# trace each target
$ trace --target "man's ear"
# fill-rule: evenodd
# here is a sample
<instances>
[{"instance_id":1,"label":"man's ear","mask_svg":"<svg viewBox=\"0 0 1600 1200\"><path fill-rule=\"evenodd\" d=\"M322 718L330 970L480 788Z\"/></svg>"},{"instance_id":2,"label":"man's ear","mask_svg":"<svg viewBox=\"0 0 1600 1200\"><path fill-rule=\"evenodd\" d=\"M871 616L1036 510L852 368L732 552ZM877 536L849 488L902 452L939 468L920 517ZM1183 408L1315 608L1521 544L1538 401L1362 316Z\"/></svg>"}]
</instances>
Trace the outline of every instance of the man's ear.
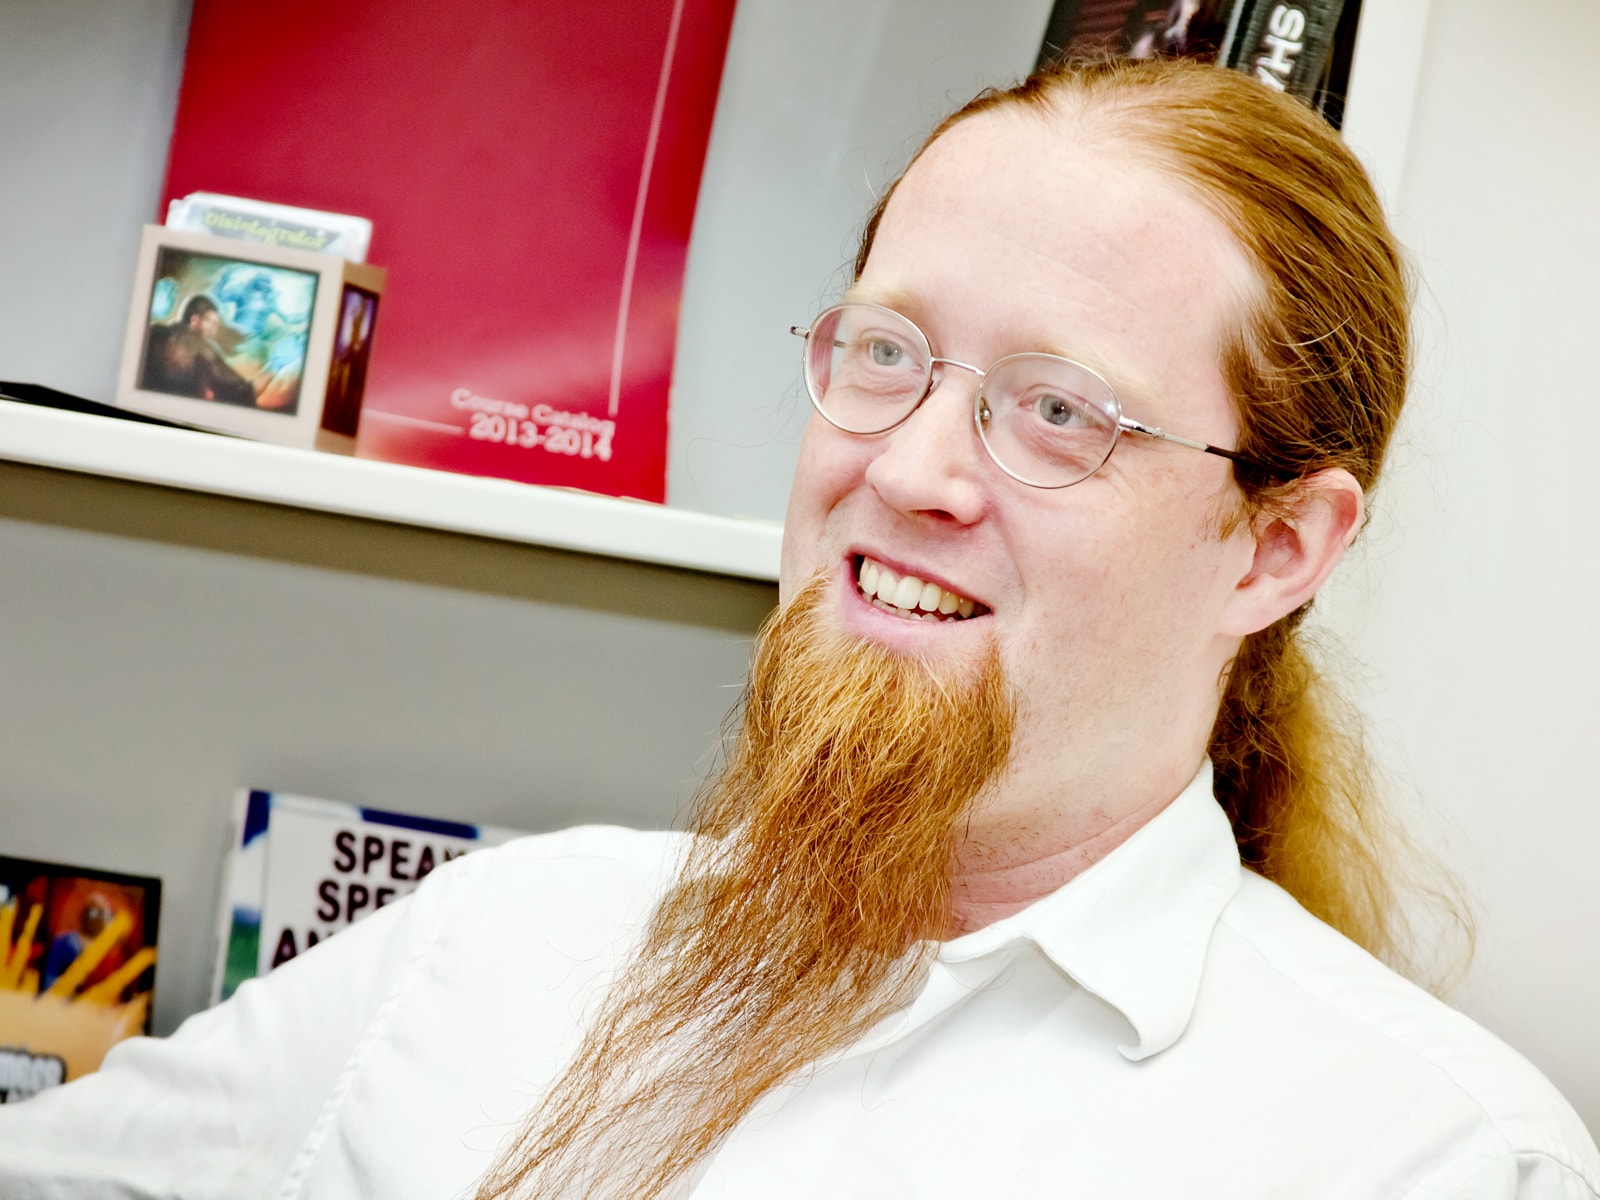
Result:
<instances>
[{"instance_id":1,"label":"man's ear","mask_svg":"<svg viewBox=\"0 0 1600 1200\"><path fill-rule=\"evenodd\" d=\"M1254 555L1247 572L1240 578L1228 606L1228 635L1242 637L1263 628L1300 607L1314 595L1333 570L1360 529L1364 511L1363 491L1352 475L1342 468L1328 468L1299 481L1291 491L1251 521L1250 534L1254 542Z\"/></svg>"}]
</instances>

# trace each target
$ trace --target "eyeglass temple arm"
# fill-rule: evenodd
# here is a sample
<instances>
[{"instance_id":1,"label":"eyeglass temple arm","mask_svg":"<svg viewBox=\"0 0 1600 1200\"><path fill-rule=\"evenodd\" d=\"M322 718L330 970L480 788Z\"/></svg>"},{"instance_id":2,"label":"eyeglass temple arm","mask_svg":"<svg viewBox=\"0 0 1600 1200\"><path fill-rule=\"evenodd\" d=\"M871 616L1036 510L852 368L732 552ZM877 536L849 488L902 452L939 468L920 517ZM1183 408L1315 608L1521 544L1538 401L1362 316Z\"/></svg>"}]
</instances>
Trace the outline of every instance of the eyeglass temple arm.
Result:
<instances>
[{"instance_id":1,"label":"eyeglass temple arm","mask_svg":"<svg viewBox=\"0 0 1600 1200\"><path fill-rule=\"evenodd\" d=\"M1193 449L1223 457L1237 463L1265 472L1269 470L1265 465L1236 451L1230 450L1164 430L1158 427L1148 426L1125 416L1118 419L1119 427L1123 430L1178 444Z\"/></svg>"}]
</instances>

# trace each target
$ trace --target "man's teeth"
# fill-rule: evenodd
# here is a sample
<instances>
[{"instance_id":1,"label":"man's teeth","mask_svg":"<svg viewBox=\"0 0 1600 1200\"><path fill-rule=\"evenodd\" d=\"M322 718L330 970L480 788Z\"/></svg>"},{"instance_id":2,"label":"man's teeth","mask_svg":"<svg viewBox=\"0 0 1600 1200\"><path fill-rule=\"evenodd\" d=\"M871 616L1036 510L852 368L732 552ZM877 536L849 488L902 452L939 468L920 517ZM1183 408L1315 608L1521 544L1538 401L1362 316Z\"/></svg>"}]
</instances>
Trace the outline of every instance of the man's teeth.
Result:
<instances>
[{"instance_id":1,"label":"man's teeth","mask_svg":"<svg viewBox=\"0 0 1600 1200\"><path fill-rule=\"evenodd\" d=\"M976 609L975 602L911 575L899 576L892 570L864 556L859 567L858 585L862 593L878 606L906 616L916 616L936 620L941 616L963 618L972 616Z\"/></svg>"}]
</instances>

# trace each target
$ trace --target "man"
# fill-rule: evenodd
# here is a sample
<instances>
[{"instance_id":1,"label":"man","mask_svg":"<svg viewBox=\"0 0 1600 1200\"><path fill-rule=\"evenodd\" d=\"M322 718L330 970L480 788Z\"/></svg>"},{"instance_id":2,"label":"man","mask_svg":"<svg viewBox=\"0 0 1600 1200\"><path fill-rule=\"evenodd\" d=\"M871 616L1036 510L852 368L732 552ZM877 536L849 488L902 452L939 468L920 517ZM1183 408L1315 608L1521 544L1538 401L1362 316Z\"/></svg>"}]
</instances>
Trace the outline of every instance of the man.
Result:
<instances>
[{"instance_id":1,"label":"man","mask_svg":"<svg viewBox=\"0 0 1600 1200\"><path fill-rule=\"evenodd\" d=\"M138 383L141 389L253 407L258 402L255 387L230 367L216 341L222 325L221 315L214 301L202 294L195 294L186 303L178 321L150 326Z\"/></svg>"},{"instance_id":2,"label":"man","mask_svg":"<svg viewBox=\"0 0 1600 1200\"><path fill-rule=\"evenodd\" d=\"M0 1115L0 1177L6 1197L931 1196L1589 1198L1600 1192L1600 1157L1576 1117L1530 1065L1356 946L1398 954L1393 898L1358 753L1338 731L1294 636L1300 616L1358 528L1405 390L1407 301L1397 253L1360 168L1317 118L1243 77L1196 67L1105 67L1051 75L981 98L942 126L870 219L850 292L805 329L805 377L817 412L805 435L785 530L781 610L759 640L737 738L687 837L581 829L459 859L417 892L190 1023L168 1043L128 1042L96 1077ZM60 1130L94 1130L92 1153Z\"/></svg>"}]
</instances>

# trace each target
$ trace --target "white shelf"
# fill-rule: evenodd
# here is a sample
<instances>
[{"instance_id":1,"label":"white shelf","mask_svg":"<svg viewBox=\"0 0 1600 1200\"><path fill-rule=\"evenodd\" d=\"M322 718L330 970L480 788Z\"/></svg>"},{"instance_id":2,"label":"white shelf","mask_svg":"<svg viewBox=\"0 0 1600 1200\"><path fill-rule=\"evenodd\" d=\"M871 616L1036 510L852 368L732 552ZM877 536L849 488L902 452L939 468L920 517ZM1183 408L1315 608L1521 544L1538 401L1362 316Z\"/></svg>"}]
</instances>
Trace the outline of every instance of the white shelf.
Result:
<instances>
[{"instance_id":1,"label":"white shelf","mask_svg":"<svg viewBox=\"0 0 1600 1200\"><path fill-rule=\"evenodd\" d=\"M584 493L436 471L55 410L0 400L0 459L279 504L764 581L777 579L781 524L721 517Z\"/></svg>"}]
</instances>

